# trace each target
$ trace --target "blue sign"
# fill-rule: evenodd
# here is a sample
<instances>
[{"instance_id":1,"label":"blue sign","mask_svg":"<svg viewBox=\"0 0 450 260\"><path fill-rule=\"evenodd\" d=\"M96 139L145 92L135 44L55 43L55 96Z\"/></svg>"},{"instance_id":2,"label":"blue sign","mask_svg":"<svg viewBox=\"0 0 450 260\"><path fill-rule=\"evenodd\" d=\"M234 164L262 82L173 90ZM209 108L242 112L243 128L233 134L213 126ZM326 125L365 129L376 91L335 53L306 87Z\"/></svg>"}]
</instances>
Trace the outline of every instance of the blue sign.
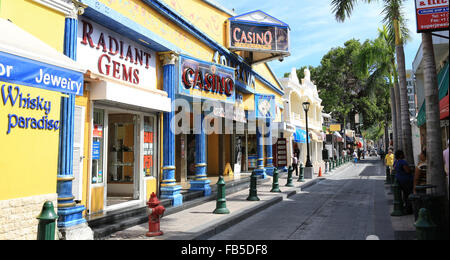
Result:
<instances>
[{"instance_id":1,"label":"blue sign","mask_svg":"<svg viewBox=\"0 0 450 260\"><path fill-rule=\"evenodd\" d=\"M99 160L100 158L100 151L101 143L97 141L94 141L92 147L92 159L95 160Z\"/></svg>"},{"instance_id":2,"label":"blue sign","mask_svg":"<svg viewBox=\"0 0 450 260\"><path fill-rule=\"evenodd\" d=\"M276 113L275 108L275 97L276 96L272 95L254 94L255 98L255 104L256 118L270 118L274 120L275 118Z\"/></svg>"},{"instance_id":3,"label":"blue sign","mask_svg":"<svg viewBox=\"0 0 450 260\"><path fill-rule=\"evenodd\" d=\"M74 71L40 62L14 55L2 52L0 52L0 81L16 84L35 87L53 91L56 91L69 94L83 95L83 73Z\"/></svg>"},{"instance_id":4,"label":"blue sign","mask_svg":"<svg viewBox=\"0 0 450 260\"><path fill-rule=\"evenodd\" d=\"M180 74L180 80L177 94L191 97L195 97L203 99L215 100L235 104L235 69L212 63L181 55L180 56L179 68Z\"/></svg>"}]
</instances>

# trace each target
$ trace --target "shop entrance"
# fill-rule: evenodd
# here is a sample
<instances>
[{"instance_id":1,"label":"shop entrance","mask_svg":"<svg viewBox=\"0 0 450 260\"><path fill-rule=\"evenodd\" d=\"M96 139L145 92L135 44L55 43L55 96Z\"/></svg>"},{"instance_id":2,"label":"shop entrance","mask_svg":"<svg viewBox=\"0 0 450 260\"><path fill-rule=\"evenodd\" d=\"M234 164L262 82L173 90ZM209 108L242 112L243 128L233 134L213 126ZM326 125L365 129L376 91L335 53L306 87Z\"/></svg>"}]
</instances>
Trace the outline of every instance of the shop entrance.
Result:
<instances>
[{"instance_id":1,"label":"shop entrance","mask_svg":"<svg viewBox=\"0 0 450 260\"><path fill-rule=\"evenodd\" d=\"M133 200L139 200L139 175L137 170L138 166L139 147L138 130L137 124L138 120L138 116L133 114L117 113L110 113L108 116L108 161L107 170L107 206L111 206L117 204Z\"/></svg>"}]
</instances>

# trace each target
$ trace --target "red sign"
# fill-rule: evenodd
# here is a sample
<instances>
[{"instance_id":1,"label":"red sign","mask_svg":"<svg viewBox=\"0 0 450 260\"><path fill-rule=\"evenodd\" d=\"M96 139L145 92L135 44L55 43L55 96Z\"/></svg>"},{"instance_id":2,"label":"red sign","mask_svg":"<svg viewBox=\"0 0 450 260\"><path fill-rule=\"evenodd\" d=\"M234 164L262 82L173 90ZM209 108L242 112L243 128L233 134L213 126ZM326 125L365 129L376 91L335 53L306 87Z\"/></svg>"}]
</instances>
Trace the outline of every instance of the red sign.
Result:
<instances>
[{"instance_id":1,"label":"red sign","mask_svg":"<svg viewBox=\"0 0 450 260\"><path fill-rule=\"evenodd\" d=\"M443 30L448 30L449 26L449 4L448 0L416 0L416 9L417 33L428 32Z\"/></svg>"},{"instance_id":2,"label":"red sign","mask_svg":"<svg viewBox=\"0 0 450 260\"><path fill-rule=\"evenodd\" d=\"M440 118L441 120L446 118L449 117L449 95L445 96L440 102L439 109L440 107Z\"/></svg>"}]
</instances>

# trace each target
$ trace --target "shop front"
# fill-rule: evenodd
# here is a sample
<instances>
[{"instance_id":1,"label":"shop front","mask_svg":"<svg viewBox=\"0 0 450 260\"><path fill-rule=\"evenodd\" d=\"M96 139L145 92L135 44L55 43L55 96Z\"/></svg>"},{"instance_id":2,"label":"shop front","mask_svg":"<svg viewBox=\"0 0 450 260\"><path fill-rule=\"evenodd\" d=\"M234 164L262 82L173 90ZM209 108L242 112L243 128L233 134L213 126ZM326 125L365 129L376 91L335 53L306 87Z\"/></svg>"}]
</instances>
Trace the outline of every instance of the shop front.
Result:
<instances>
[{"instance_id":1,"label":"shop front","mask_svg":"<svg viewBox=\"0 0 450 260\"><path fill-rule=\"evenodd\" d=\"M2 18L0 18L0 28L3 34L9 36L0 38L0 121L0 169L2 181L0 183L0 203L2 223L0 223L0 239L36 239L37 217L45 201L51 201L59 214L63 211L61 201L68 200L59 184L59 179L72 179L61 170L61 157L62 151L60 141L61 130L67 127L63 99L71 95L80 95L84 90L83 75L84 71L80 65L13 23ZM64 222L64 218L60 216L58 226Z\"/></svg>"},{"instance_id":2,"label":"shop front","mask_svg":"<svg viewBox=\"0 0 450 260\"><path fill-rule=\"evenodd\" d=\"M227 176L232 176L234 172L234 166L238 161L236 156L242 157L240 149L235 149L235 145L240 145L240 138L234 139L236 133L234 129L239 124L236 120L243 121L242 112L235 107L236 94L235 89L235 69L184 55L180 55L178 63L179 69L178 82L176 86L175 121L170 130L175 136L175 146L176 154L175 177L180 186L191 191L203 191L206 195L210 193L210 177Z\"/></svg>"},{"instance_id":3,"label":"shop front","mask_svg":"<svg viewBox=\"0 0 450 260\"><path fill-rule=\"evenodd\" d=\"M87 99L85 110L91 111L85 120L80 120L75 125L83 125L86 121L89 129L86 142L89 147L89 170L85 174L89 181L88 197L89 213L94 214L135 206L143 206L152 192L158 193L158 183L161 154L161 113L171 111L171 102L166 92L158 89L157 84L157 53L153 50L119 34L87 18L83 17L78 20L78 36L77 43L78 55L77 60L89 71L85 75L85 80L88 91L84 94Z\"/></svg>"}]
</instances>

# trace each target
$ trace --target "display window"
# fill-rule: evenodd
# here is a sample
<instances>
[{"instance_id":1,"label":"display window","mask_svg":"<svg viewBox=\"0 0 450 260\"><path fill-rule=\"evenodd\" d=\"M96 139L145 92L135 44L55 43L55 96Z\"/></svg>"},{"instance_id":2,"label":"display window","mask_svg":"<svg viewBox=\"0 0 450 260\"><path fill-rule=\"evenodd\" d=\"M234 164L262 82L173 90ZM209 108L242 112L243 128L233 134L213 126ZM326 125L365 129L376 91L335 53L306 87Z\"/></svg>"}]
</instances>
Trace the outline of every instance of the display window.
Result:
<instances>
[{"instance_id":1,"label":"display window","mask_svg":"<svg viewBox=\"0 0 450 260\"><path fill-rule=\"evenodd\" d=\"M103 158L104 150L103 152L104 142L104 117L105 111L102 109L94 109L93 116L92 149L92 179L91 177L92 184L96 184L103 183L103 175L104 171Z\"/></svg>"}]
</instances>

